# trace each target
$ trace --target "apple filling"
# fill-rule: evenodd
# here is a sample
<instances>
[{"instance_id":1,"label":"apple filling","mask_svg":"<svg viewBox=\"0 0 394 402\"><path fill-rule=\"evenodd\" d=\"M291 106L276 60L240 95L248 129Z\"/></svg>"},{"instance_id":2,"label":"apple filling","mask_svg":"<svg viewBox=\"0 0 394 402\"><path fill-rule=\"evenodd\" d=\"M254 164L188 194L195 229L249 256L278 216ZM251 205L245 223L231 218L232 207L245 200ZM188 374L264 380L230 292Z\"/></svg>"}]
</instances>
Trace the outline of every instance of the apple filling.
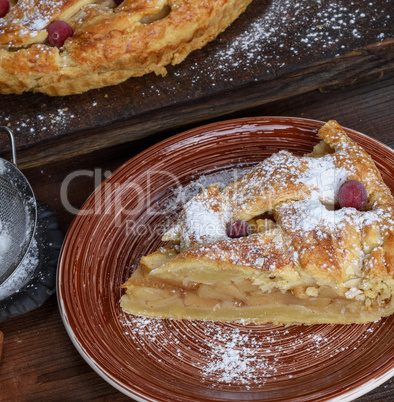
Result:
<instances>
[{"instance_id":1,"label":"apple filling","mask_svg":"<svg viewBox=\"0 0 394 402\"><path fill-rule=\"evenodd\" d=\"M122 286L127 289L121 300L121 307L129 313L157 318L193 319L239 322L247 323L271 322L281 324L351 323L355 322L364 323L378 319L388 309L394 312L394 304L391 298L370 298L365 295L369 292L352 287L352 282L341 289L335 289L326 285L321 286L296 280L297 286L286 287L287 281L267 272L264 279L260 276L253 279L243 279L231 272L224 272L221 278L217 271L203 270L189 270L188 278L179 271L173 277L167 272L160 272L159 268L172 260L178 254L173 250L163 248L143 259L133 276ZM376 289L377 283L372 287Z\"/></svg>"}]
</instances>

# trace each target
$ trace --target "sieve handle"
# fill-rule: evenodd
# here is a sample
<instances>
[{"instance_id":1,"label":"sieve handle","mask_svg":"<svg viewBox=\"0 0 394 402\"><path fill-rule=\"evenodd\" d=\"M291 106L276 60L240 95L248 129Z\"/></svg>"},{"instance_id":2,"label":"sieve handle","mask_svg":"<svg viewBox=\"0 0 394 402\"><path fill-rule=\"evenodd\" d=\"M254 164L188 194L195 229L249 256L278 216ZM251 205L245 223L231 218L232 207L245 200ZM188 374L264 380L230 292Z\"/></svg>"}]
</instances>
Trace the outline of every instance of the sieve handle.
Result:
<instances>
[{"instance_id":1,"label":"sieve handle","mask_svg":"<svg viewBox=\"0 0 394 402\"><path fill-rule=\"evenodd\" d=\"M14 137L11 130L7 127L3 126L0 126L0 131L6 132L9 136L11 144L12 159L11 161L16 167L17 165L16 150Z\"/></svg>"}]
</instances>

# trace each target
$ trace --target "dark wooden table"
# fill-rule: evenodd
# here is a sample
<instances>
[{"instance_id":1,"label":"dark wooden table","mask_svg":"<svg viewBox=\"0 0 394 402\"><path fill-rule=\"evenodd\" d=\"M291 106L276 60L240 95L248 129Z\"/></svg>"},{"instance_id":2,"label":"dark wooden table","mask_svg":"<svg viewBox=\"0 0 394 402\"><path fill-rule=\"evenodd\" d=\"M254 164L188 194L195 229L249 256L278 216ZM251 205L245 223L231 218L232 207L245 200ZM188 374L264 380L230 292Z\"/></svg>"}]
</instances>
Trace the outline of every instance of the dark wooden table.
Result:
<instances>
[{"instance_id":1,"label":"dark wooden table","mask_svg":"<svg viewBox=\"0 0 394 402\"><path fill-rule=\"evenodd\" d=\"M205 120L169 131L160 132L147 137L89 153L81 157L74 157L44 164L24 170L39 200L46 202L57 210L62 230L66 232L74 217L72 213L68 213L61 200L61 186L64 179L70 173L83 169L95 173L96 180L88 175L79 177L72 181L68 187L68 201L74 208L79 208L98 183L97 177L102 179L138 152L167 137L195 126L228 118L271 115L302 117L322 120L335 119L344 126L360 131L378 139L394 149L394 119L393 115L394 105L393 93L394 87L394 74L389 71L373 81L365 83L358 82L357 86L337 88L330 92L312 91L301 95L264 104L217 117L213 120ZM4 334L4 343L2 360L0 364L0 400L11 401L94 400L104 400L119 401L128 399L109 385L93 371L77 352L65 331L59 312L55 294L43 306L34 311L19 317L7 320L0 324L0 329ZM394 401L394 378L359 399L359 401ZM34 147L29 152L34 153Z\"/></svg>"}]
</instances>

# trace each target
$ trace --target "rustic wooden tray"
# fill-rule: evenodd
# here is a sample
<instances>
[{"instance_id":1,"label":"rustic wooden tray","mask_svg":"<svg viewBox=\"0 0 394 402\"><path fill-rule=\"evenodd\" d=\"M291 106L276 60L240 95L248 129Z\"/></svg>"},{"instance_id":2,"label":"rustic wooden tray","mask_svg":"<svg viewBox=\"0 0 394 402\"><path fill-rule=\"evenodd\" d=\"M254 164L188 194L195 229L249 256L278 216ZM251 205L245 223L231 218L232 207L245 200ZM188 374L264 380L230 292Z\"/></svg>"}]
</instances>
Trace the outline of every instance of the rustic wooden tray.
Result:
<instances>
[{"instance_id":1,"label":"rustic wooden tray","mask_svg":"<svg viewBox=\"0 0 394 402\"><path fill-rule=\"evenodd\" d=\"M316 89L327 90L365 80L378 77L393 66L394 42L390 22L391 8L389 0L377 0L373 2L337 0L329 3L322 0L296 2L289 0L254 0L245 13L214 41L201 50L193 52L182 64L174 67L170 66L166 77L158 77L153 74L129 80L119 85L72 96L53 98L40 94L0 95L0 125L8 125L15 133L21 168L31 167L117 145L159 132L303 93ZM6 139L0 138L0 149L5 153L8 148Z\"/></svg>"}]
</instances>

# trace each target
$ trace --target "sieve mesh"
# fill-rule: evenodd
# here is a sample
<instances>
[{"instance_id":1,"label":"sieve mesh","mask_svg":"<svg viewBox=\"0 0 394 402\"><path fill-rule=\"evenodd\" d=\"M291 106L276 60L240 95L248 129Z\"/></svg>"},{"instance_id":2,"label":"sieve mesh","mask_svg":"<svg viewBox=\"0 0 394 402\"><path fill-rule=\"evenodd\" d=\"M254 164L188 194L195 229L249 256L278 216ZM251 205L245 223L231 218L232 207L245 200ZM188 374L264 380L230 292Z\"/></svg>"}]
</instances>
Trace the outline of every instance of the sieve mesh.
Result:
<instances>
[{"instance_id":1,"label":"sieve mesh","mask_svg":"<svg viewBox=\"0 0 394 402\"><path fill-rule=\"evenodd\" d=\"M27 180L23 175L12 163L0 159L0 264L0 284L4 282L14 271L18 266L27 252L34 233L36 216L36 207L34 195Z\"/></svg>"},{"instance_id":2,"label":"sieve mesh","mask_svg":"<svg viewBox=\"0 0 394 402\"><path fill-rule=\"evenodd\" d=\"M19 264L21 251L26 241L27 223L26 209L20 196L15 188L3 178L0 176L0 215L1 229L6 235L5 239L9 239L9 245L5 249L1 256L0 276L11 267L15 267L15 265Z\"/></svg>"}]
</instances>

